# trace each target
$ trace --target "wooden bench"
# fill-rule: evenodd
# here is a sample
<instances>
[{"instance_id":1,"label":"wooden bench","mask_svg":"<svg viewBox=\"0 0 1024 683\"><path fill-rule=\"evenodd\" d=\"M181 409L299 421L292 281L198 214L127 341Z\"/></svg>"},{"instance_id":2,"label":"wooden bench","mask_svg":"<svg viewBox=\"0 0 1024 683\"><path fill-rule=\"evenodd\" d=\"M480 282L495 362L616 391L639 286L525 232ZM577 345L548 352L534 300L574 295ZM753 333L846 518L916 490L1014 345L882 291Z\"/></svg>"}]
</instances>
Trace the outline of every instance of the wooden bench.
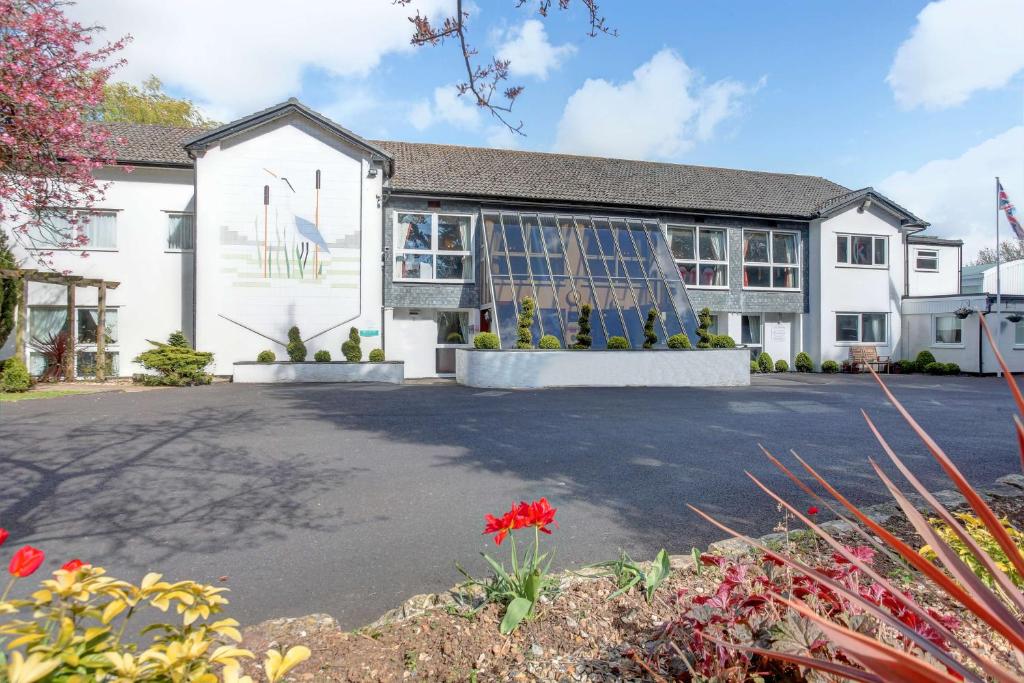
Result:
<instances>
[{"instance_id":1,"label":"wooden bench","mask_svg":"<svg viewBox=\"0 0 1024 683\"><path fill-rule=\"evenodd\" d=\"M890 373L891 360L890 356L878 356L877 347L871 346L851 346L849 352L849 359L843 362L842 368L844 372L849 372L853 373L866 372L868 367L872 368L877 372Z\"/></svg>"}]
</instances>

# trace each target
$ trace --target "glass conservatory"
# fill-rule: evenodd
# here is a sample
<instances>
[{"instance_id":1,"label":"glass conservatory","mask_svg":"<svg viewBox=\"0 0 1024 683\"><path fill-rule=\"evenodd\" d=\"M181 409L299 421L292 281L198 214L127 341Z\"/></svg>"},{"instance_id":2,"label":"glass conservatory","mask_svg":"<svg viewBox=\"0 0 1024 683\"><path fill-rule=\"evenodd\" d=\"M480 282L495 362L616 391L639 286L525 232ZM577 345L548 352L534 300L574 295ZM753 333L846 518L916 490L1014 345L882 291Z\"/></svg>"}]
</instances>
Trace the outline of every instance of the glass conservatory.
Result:
<instances>
[{"instance_id":1,"label":"glass conservatory","mask_svg":"<svg viewBox=\"0 0 1024 683\"><path fill-rule=\"evenodd\" d=\"M625 336L633 348L642 348L646 318L652 307L658 311L655 331L662 349L668 337L683 331L696 343L697 320L665 237L657 221L637 218L494 211L483 211L484 297L493 300L495 322L503 349L515 348L520 301L529 296L537 303L532 332L535 342L543 335L554 335L565 348L574 344L580 305L591 304L592 349L604 349L610 336Z\"/></svg>"}]
</instances>

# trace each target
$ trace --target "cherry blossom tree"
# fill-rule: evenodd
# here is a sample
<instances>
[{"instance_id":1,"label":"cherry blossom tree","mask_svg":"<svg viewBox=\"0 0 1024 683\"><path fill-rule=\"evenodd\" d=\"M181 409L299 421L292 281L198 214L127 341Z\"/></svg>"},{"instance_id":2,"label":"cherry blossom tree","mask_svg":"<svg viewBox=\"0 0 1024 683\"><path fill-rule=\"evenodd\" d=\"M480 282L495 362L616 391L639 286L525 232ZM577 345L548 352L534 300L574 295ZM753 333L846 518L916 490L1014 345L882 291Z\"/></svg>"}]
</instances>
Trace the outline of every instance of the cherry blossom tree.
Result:
<instances>
[{"instance_id":1,"label":"cherry blossom tree","mask_svg":"<svg viewBox=\"0 0 1024 683\"><path fill-rule=\"evenodd\" d=\"M480 62L478 51L467 40L470 15L463 7L463 0L456 0L455 14L444 18L440 25L431 22L429 18L418 11L408 19L415 26L411 42L414 46L437 45L449 41L458 42L463 58L466 78L456 86L460 96L468 95L474 99L478 107L486 110L502 124L515 134L523 135L523 121L515 122L511 115L514 103L524 90L522 85L507 84L510 61L493 56L486 62ZM617 31L608 27L605 18L601 14L596 0L579 0L586 10L589 25L588 36L595 37L601 34L616 36ZM555 0L514 0L517 9L536 3L537 12L543 19L548 17ZM566 11L573 5L573 0L557 0L558 10ZM405 6L413 4L414 0L394 0L395 4Z\"/></svg>"},{"instance_id":2,"label":"cherry blossom tree","mask_svg":"<svg viewBox=\"0 0 1024 683\"><path fill-rule=\"evenodd\" d=\"M111 72L123 62L115 57L128 38L94 48L93 35L99 27L86 27L67 18L63 12L64 0L0 0L0 224L44 266L52 267L53 249L87 246L88 239L80 228L81 214L72 210L87 209L102 198L106 184L97 181L92 171L113 162L116 141L105 127L87 123L83 118L104 100L104 84Z\"/></svg>"}]
</instances>

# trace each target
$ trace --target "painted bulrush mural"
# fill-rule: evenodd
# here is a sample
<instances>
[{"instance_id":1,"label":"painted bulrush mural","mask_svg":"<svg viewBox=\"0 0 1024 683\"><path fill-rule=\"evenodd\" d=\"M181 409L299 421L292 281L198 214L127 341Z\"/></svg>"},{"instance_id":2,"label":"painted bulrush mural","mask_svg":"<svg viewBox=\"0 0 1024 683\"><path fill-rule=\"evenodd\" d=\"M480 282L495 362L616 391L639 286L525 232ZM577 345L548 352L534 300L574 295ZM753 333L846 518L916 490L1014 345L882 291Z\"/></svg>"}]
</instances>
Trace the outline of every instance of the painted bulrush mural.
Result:
<instances>
[{"instance_id":1,"label":"painted bulrush mural","mask_svg":"<svg viewBox=\"0 0 1024 683\"><path fill-rule=\"evenodd\" d=\"M259 258L263 265L263 278L279 277L304 279L308 276L318 280L323 274L321 255L329 257L330 249L320 230L320 199L322 172L317 168L313 181L315 185L313 206L309 208L308 218L302 215L302 208L295 206L296 189L291 180L268 169L263 169L274 180L263 186L262 244L259 250ZM271 211L273 211L273 235L271 235Z\"/></svg>"}]
</instances>

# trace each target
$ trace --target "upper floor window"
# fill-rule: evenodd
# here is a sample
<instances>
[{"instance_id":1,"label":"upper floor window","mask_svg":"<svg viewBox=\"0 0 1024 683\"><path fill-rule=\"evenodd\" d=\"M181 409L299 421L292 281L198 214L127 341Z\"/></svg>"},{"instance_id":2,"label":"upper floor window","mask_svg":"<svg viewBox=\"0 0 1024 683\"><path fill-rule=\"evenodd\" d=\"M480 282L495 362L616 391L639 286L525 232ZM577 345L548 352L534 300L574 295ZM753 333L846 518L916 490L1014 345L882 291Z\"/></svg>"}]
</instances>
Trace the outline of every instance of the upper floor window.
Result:
<instances>
[{"instance_id":1,"label":"upper floor window","mask_svg":"<svg viewBox=\"0 0 1024 683\"><path fill-rule=\"evenodd\" d=\"M168 226L167 249L174 251L189 251L194 249L194 219L192 213L168 213Z\"/></svg>"},{"instance_id":2,"label":"upper floor window","mask_svg":"<svg viewBox=\"0 0 1024 683\"><path fill-rule=\"evenodd\" d=\"M937 250L916 249L915 252L915 269L919 271L934 272L938 272L938 263L939 255Z\"/></svg>"},{"instance_id":3,"label":"upper floor window","mask_svg":"<svg viewBox=\"0 0 1024 683\"><path fill-rule=\"evenodd\" d=\"M28 236L33 246L46 249L65 249L69 248L113 250L117 248L117 237L116 212L110 211L61 210L47 213L40 225L35 226L29 230Z\"/></svg>"},{"instance_id":4,"label":"upper floor window","mask_svg":"<svg viewBox=\"0 0 1024 683\"><path fill-rule=\"evenodd\" d=\"M837 263L846 265L870 267L886 267L888 262L887 238L869 235L837 235L837 244L836 257Z\"/></svg>"},{"instance_id":5,"label":"upper floor window","mask_svg":"<svg viewBox=\"0 0 1024 683\"><path fill-rule=\"evenodd\" d=\"M728 239L727 230L723 228L669 226L668 231L671 249L683 282L688 286L728 288Z\"/></svg>"},{"instance_id":6,"label":"upper floor window","mask_svg":"<svg viewBox=\"0 0 1024 683\"><path fill-rule=\"evenodd\" d=\"M763 288L797 290L800 288L799 234L795 232L772 230L743 230L743 287L748 288Z\"/></svg>"},{"instance_id":7,"label":"upper floor window","mask_svg":"<svg viewBox=\"0 0 1024 683\"><path fill-rule=\"evenodd\" d=\"M401 281L472 282L474 278L472 216L466 215L411 212L396 212L394 243L394 280Z\"/></svg>"}]
</instances>

